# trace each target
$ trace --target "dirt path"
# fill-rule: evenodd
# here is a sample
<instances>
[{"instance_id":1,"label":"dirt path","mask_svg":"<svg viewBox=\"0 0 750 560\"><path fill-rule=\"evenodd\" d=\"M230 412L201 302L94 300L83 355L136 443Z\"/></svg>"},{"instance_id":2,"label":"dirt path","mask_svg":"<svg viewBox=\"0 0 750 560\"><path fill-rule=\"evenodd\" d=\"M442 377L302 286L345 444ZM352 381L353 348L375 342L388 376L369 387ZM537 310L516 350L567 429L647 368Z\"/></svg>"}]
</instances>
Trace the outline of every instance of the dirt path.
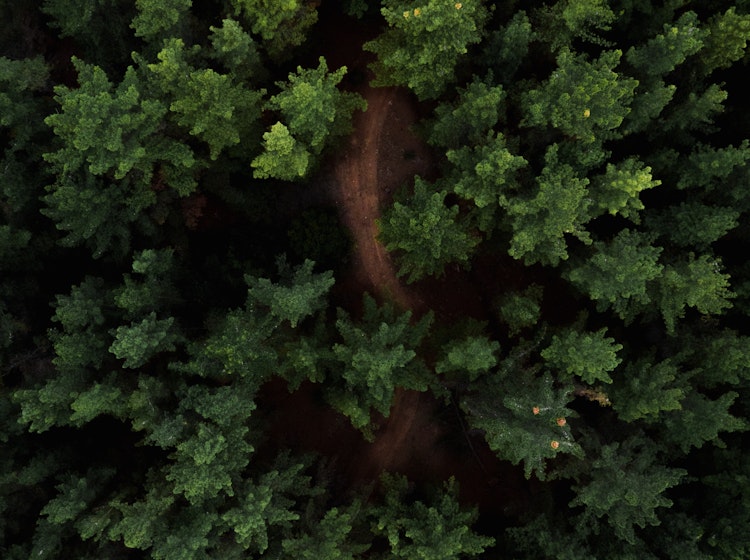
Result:
<instances>
[{"instance_id":1,"label":"dirt path","mask_svg":"<svg viewBox=\"0 0 750 560\"><path fill-rule=\"evenodd\" d=\"M408 289L398 277L393 259L377 238L381 208L390 202L391 194L416 174L425 175L430 172L431 162L427 149L410 129L417 117L409 96L405 91L394 88L367 88L363 93L368 103L368 110L355 116L354 129L345 154L335 169L334 197L343 222L350 231L355 245L353 268L358 280L368 290L406 310L416 310L422 307L422 300L415 291ZM383 469L404 472L420 448L427 453L440 433L431 420L434 403L433 397L413 391L397 389L389 416L379 431L375 442L367 447L356 479L373 480Z\"/></svg>"},{"instance_id":2,"label":"dirt path","mask_svg":"<svg viewBox=\"0 0 750 560\"><path fill-rule=\"evenodd\" d=\"M334 197L343 222L351 232L355 245L354 269L360 282L371 292L381 295L403 309L415 309L420 303L419 298L405 287L396 274L396 268L390 255L378 240L377 220L384 203L390 200L390 194L416 174L427 174L430 169L429 156L426 149L409 128L417 120L407 92L393 88L368 88L364 93L368 106L367 112L355 114L354 129L345 154L336 167Z\"/></svg>"}]
</instances>

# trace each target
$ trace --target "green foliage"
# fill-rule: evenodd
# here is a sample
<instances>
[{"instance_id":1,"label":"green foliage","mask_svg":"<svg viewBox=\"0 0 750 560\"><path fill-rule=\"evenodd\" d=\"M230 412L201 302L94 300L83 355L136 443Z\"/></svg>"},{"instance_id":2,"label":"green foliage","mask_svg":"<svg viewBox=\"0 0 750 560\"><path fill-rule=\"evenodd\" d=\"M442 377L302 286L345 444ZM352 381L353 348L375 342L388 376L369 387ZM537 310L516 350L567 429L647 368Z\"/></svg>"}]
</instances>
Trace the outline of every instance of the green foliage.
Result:
<instances>
[{"instance_id":1,"label":"green foliage","mask_svg":"<svg viewBox=\"0 0 750 560\"><path fill-rule=\"evenodd\" d=\"M239 310L229 311L214 327L204 342L197 342L190 345L191 361L171 365L176 370L195 375L219 380L234 377L246 378L258 386L270 376L278 367L276 351L266 343L273 329L273 324L248 310Z\"/></svg>"},{"instance_id":2,"label":"green foliage","mask_svg":"<svg viewBox=\"0 0 750 560\"><path fill-rule=\"evenodd\" d=\"M109 175L115 179L122 179L131 172L138 173L138 184L149 185L155 160L159 157L148 143L155 133L168 109L161 102L144 98L139 90L140 82L132 67L127 71L121 84L115 89L102 69L74 58L73 62L79 74L79 88L71 89L64 86L56 86L56 99L62 110L44 119L64 144L58 151L45 154L45 159L53 165L60 174L67 175L83 168L93 175Z\"/></svg>"},{"instance_id":3,"label":"green foliage","mask_svg":"<svg viewBox=\"0 0 750 560\"><path fill-rule=\"evenodd\" d=\"M644 437L633 437L621 443L614 443L603 446L599 457L593 461L588 475L574 487L576 495L570 506L585 506L583 517L593 521L604 517L618 537L631 543L635 542L635 527L660 524L655 509L672 506L672 501L663 495L665 490L676 485L687 474L685 470L662 466L656 463L657 447L652 441Z\"/></svg>"},{"instance_id":4,"label":"green foliage","mask_svg":"<svg viewBox=\"0 0 750 560\"><path fill-rule=\"evenodd\" d=\"M709 20L706 25L707 36L704 40L704 45L699 54L701 60L705 67L704 73L709 73L714 70L729 67L744 56L747 48L747 42L750 38L750 14L736 14L736 6L731 6L722 14L714 14Z\"/></svg>"},{"instance_id":5,"label":"green foliage","mask_svg":"<svg viewBox=\"0 0 750 560\"><path fill-rule=\"evenodd\" d=\"M514 176L517 171L528 164L523 157L513 155L507 147L505 139L501 133L490 133L482 143L471 147L465 146L447 151L446 158L454 166L453 175L453 191L464 199L471 200L478 208L495 207L499 201L507 200L506 193L514 183Z\"/></svg>"},{"instance_id":6,"label":"green foliage","mask_svg":"<svg viewBox=\"0 0 750 560\"><path fill-rule=\"evenodd\" d=\"M485 336L470 336L463 339L451 341L442 352L443 356L436 364L435 371L440 374L451 372L467 372L471 381L475 380L481 375L491 370L498 362L497 354L500 350L500 345L497 341L491 340Z\"/></svg>"},{"instance_id":7,"label":"green foliage","mask_svg":"<svg viewBox=\"0 0 750 560\"><path fill-rule=\"evenodd\" d=\"M665 108L672 100L678 87L672 84L666 85L662 80L657 80L648 87L641 83L635 91L635 96L630 107L632 111L626 116L620 129L624 136L630 134L642 132L649 129Z\"/></svg>"},{"instance_id":8,"label":"green foliage","mask_svg":"<svg viewBox=\"0 0 750 560\"><path fill-rule=\"evenodd\" d=\"M722 89L721 85L711 83L705 90L691 91L685 100L679 103L674 103L671 107L671 111L660 122L660 132L678 134L695 130L707 133L715 132L717 128L713 125L715 118L724 111L724 104L729 94Z\"/></svg>"},{"instance_id":9,"label":"green foliage","mask_svg":"<svg viewBox=\"0 0 750 560\"><path fill-rule=\"evenodd\" d=\"M263 134L263 152L254 159L251 164L253 168L253 176L257 178L273 178L290 181L300 180L307 174L310 163L311 155L304 146L295 139L283 123L277 122L269 131Z\"/></svg>"},{"instance_id":10,"label":"green foliage","mask_svg":"<svg viewBox=\"0 0 750 560\"><path fill-rule=\"evenodd\" d=\"M681 402L685 396L685 390L679 365L670 359L654 363L653 358L643 358L638 360L627 362L623 367L619 375L615 376L614 383L608 389L608 395L612 402L612 406L622 420L629 422L641 419L652 422L657 420L662 411L678 410L682 407Z\"/></svg>"},{"instance_id":11,"label":"green foliage","mask_svg":"<svg viewBox=\"0 0 750 560\"><path fill-rule=\"evenodd\" d=\"M647 215L646 224L650 230L668 239L671 243L683 247L705 250L713 243L738 226L740 213L737 209L731 207L706 205L694 200L690 200L677 205L673 205L660 212L652 212Z\"/></svg>"},{"instance_id":12,"label":"green foliage","mask_svg":"<svg viewBox=\"0 0 750 560\"><path fill-rule=\"evenodd\" d=\"M575 38L598 45L605 45L609 43L601 37L599 33L611 30L611 25L616 19L615 12L601 0L560 0L550 7L545 6L538 11L541 21L541 28L538 34L541 39L550 43L551 51L556 51L571 44Z\"/></svg>"},{"instance_id":13,"label":"green foliage","mask_svg":"<svg viewBox=\"0 0 750 560\"><path fill-rule=\"evenodd\" d=\"M388 416L396 387L424 391L429 387L425 368L415 351L426 334L432 321L431 314L425 316L414 325L410 325L411 311L398 315L390 304L379 308L374 299L367 295L364 299L364 313L361 322L355 322L340 308L336 325L342 341L333 344L333 355L338 363L332 372L343 386L331 392L329 397L334 407L349 418L353 425L367 434L370 423L370 410L374 409L384 416Z\"/></svg>"},{"instance_id":14,"label":"green foliage","mask_svg":"<svg viewBox=\"0 0 750 560\"><path fill-rule=\"evenodd\" d=\"M508 356L500 365L500 373L480 385L476 384L474 390L460 401L461 408L466 412L469 425L484 432L484 436L490 448L502 459L517 465L523 461L525 474L528 479L533 471L540 480L545 480L545 459L553 459L560 453L583 454L580 446L574 442L567 419L574 413L566 407L572 399L573 388L571 384L557 384L549 374L537 375L530 369L517 370L524 351L522 348L517 355Z\"/></svg>"},{"instance_id":15,"label":"green foliage","mask_svg":"<svg viewBox=\"0 0 750 560\"><path fill-rule=\"evenodd\" d=\"M665 267L657 262L662 251L660 247L651 245L651 237L636 231L624 229L608 242L595 242L593 246L595 253L586 261L575 260L563 274L566 279L597 303L597 309L602 311L610 308L623 319L632 320L637 313L651 302L650 283L659 278Z\"/></svg>"},{"instance_id":16,"label":"green foliage","mask_svg":"<svg viewBox=\"0 0 750 560\"><path fill-rule=\"evenodd\" d=\"M613 371L621 362L616 353L623 348L621 344L617 344L613 338L605 336L606 327L596 332L584 332L572 329L565 330L561 334L553 336L550 345L541 352L546 364L565 374L578 376L587 384L593 385L598 381L609 383L613 381L608 372Z\"/></svg>"},{"instance_id":17,"label":"green foliage","mask_svg":"<svg viewBox=\"0 0 750 560\"><path fill-rule=\"evenodd\" d=\"M26 147L36 129L33 123L38 122L38 104L29 97L29 93L41 90L46 86L49 75L49 69L41 57L22 60L12 60L3 56L0 59L0 127L10 129L12 133L12 140L8 148L13 151Z\"/></svg>"},{"instance_id":18,"label":"green foliage","mask_svg":"<svg viewBox=\"0 0 750 560\"><path fill-rule=\"evenodd\" d=\"M578 176L572 166L562 162L558 156L559 145L555 144L549 147L545 155L545 167L536 180L538 189L532 199L515 198L507 202L507 210L512 223L513 235L508 253L516 259L523 259L526 264L540 263L555 266L562 260L567 260L568 256L565 234L570 234L587 244L591 243L589 235L582 226L590 217L591 200L588 195L587 186L590 180Z\"/></svg>"},{"instance_id":19,"label":"green foliage","mask_svg":"<svg viewBox=\"0 0 750 560\"><path fill-rule=\"evenodd\" d=\"M518 10L507 24L498 28L488 30L487 37L483 43L485 47L481 59L484 64L489 67L503 84L511 84L514 76L519 69L529 51L531 43L538 38L538 34L533 30L528 15L522 10Z\"/></svg>"},{"instance_id":20,"label":"green foliage","mask_svg":"<svg viewBox=\"0 0 750 560\"><path fill-rule=\"evenodd\" d=\"M689 154L682 156L676 166L680 171L677 187L683 189L693 189L710 192L720 189L724 190L734 182L729 179L735 171L745 168L750 158L750 142L745 140L738 146L730 146L718 148L703 144L697 144ZM736 202L744 199L743 195L731 189L731 196Z\"/></svg>"},{"instance_id":21,"label":"green foliage","mask_svg":"<svg viewBox=\"0 0 750 560\"><path fill-rule=\"evenodd\" d=\"M148 249L135 254L133 258L132 270L135 275L127 274L123 275L123 285L114 290L114 301L117 306L124 310L126 318L131 320L145 315L151 310L161 310L179 301L172 277L174 273L174 252L170 249L160 250Z\"/></svg>"},{"instance_id":22,"label":"green foliage","mask_svg":"<svg viewBox=\"0 0 750 560\"><path fill-rule=\"evenodd\" d=\"M317 22L316 4L300 0L284 0L280 2L276 0L230 0L229 3L233 9L235 16L241 16L255 35L260 37L269 55L276 60L287 58L291 48L301 45L305 41L307 32Z\"/></svg>"},{"instance_id":23,"label":"green foliage","mask_svg":"<svg viewBox=\"0 0 750 560\"><path fill-rule=\"evenodd\" d=\"M503 295L499 302L498 308L501 320L509 326L509 333L512 337L526 328L535 326L539 322L541 311L540 305L543 295L543 288L541 285L533 284L520 292L510 292Z\"/></svg>"},{"instance_id":24,"label":"green foliage","mask_svg":"<svg viewBox=\"0 0 750 560\"><path fill-rule=\"evenodd\" d=\"M79 54L84 58L102 67L106 67L108 71L124 67L123 61L127 61L132 49L132 31L129 24L137 14L134 2L119 0L43 0L40 10L50 18L48 26L59 31L59 36L72 38L76 42Z\"/></svg>"},{"instance_id":25,"label":"green foliage","mask_svg":"<svg viewBox=\"0 0 750 560\"><path fill-rule=\"evenodd\" d=\"M70 295L60 295L56 296L55 314L51 320L60 324L62 329L49 332L57 355L52 362L60 371L77 371L89 365L99 366L103 358L102 350L107 346L107 336L102 330L105 320L104 310L110 302L102 278L87 277L80 284L71 288Z\"/></svg>"},{"instance_id":26,"label":"green foliage","mask_svg":"<svg viewBox=\"0 0 750 560\"><path fill-rule=\"evenodd\" d=\"M284 540L281 545L285 554L284 558L304 560L355 560L368 549L370 545L354 543L351 533L353 529L352 525L358 512L350 510L339 511L339 509L334 507L326 512L325 516L313 527L310 533L305 533Z\"/></svg>"},{"instance_id":27,"label":"green foliage","mask_svg":"<svg viewBox=\"0 0 750 560\"><path fill-rule=\"evenodd\" d=\"M278 82L277 86L282 90L268 101L268 107L278 112L290 133L312 153L320 154L328 139L348 134L351 130L351 115L356 110L366 110L367 103L357 94L340 91L337 87L347 71L345 66L330 74L325 59L320 56L318 68L306 69L297 66L297 73L289 73L288 82Z\"/></svg>"},{"instance_id":28,"label":"green foliage","mask_svg":"<svg viewBox=\"0 0 750 560\"><path fill-rule=\"evenodd\" d=\"M734 331L727 329L719 332L712 332L710 336L696 336L692 341L696 359L700 367L698 378L701 386L710 389L725 385L739 386L744 384L750 375L750 337L741 335Z\"/></svg>"},{"instance_id":29,"label":"green foliage","mask_svg":"<svg viewBox=\"0 0 750 560\"><path fill-rule=\"evenodd\" d=\"M192 0L143 0L136 0L136 6L138 13L131 24L136 36L151 39L160 38L166 32L176 27L191 7Z\"/></svg>"},{"instance_id":30,"label":"green foliage","mask_svg":"<svg viewBox=\"0 0 750 560\"><path fill-rule=\"evenodd\" d=\"M640 192L660 185L661 181L652 178L650 167L644 165L635 158L631 158L617 165L608 163L604 174L593 179L590 191L595 196L597 205L600 209L612 215L619 215L638 223L638 212L645 208L639 197Z\"/></svg>"},{"instance_id":31,"label":"green foliage","mask_svg":"<svg viewBox=\"0 0 750 560\"><path fill-rule=\"evenodd\" d=\"M630 110L629 107L638 81L623 77L613 70L619 63L623 52L616 50L603 52L597 60L589 61L585 55L577 55L564 48L557 58L557 68L542 87L529 91L525 99L525 117L522 123L526 126L544 126L548 124L570 137L590 145L598 139L617 137L616 130Z\"/></svg>"},{"instance_id":32,"label":"green foliage","mask_svg":"<svg viewBox=\"0 0 750 560\"><path fill-rule=\"evenodd\" d=\"M245 485L244 492L239 497L239 505L223 514L222 519L230 524L236 541L242 548L262 553L266 551L272 542L274 532L280 528L289 529L300 516L294 507L299 498L315 495L320 492L310 486L310 478L301 474L307 466L305 462L293 462L287 457L283 455L278 458L274 468L260 476L257 482L250 481Z\"/></svg>"},{"instance_id":33,"label":"green foliage","mask_svg":"<svg viewBox=\"0 0 750 560\"><path fill-rule=\"evenodd\" d=\"M373 523L372 532L377 535L382 535L387 539L390 549L389 558L424 560L447 560L466 557L473 557L482 553L485 548L494 544L494 539L476 534L469 528L478 515L474 510L462 511L457 499L457 487L453 479L446 483L444 491L440 493L428 503L420 501L407 502L405 499L408 488L408 482L406 477L384 473L381 479L386 491L383 505L375 508L376 519Z\"/></svg>"},{"instance_id":34,"label":"green foliage","mask_svg":"<svg viewBox=\"0 0 750 560\"><path fill-rule=\"evenodd\" d=\"M169 39L158 54L159 63L149 64L148 68L160 89L171 101L168 109L175 117L177 123L208 144L211 159L215 160L223 150L240 143L260 116L260 101L264 92L250 90L237 83L230 74L219 74L215 70L194 68L189 62L196 49L186 49L183 39Z\"/></svg>"},{"instance_id":35,"label":"green foliage","mask_svg":"<svg viewBox=\"0 0 750 560\"><path fill-rule=\"evenodd\" d=\"M222 20L222 27L210 27L211 34L210 39L212 46L211 56L220 61L238 81L250 80L263 73L259 51L254 39L243 29L240 23L235 20L230 18Z\"/></svg>"},{"instance_id":36,"label":"green foliage","mask_svg":"<svg viewBox=\"0 0 750 560\"><path fill-rule=\"evenodd\" d=\"M441 275L445 266L451 262L467 263L472 249L479 243L479 239L471 235L458 219L459 210L457 206L445 206L445 198L448 193L444 190L431 190L438 185L431 185L419 177L416 177L412 197L405 203L395 202L391 208L387 209L379 223L381 237L388 251L398 251L399 275L407 277L407 282L412 282L428 275Z\"/></svg>"},{"instance_id":37,"label":"green foliage","mask_svg":"<svg viewBox=\"0 0 750 560\"><path fill-rule=\"evenodd\" d=\"M268 278L258 278L247 275L245 279L248 286L248 296L250 300L270 308L270 314L280 322L288 320L292 328L296 328L300 321L326 307L326 295L335 282L331 271L327 271L321 274L313 274L314 261L307 260L292 272L283 260L279 260L279 266L282 282L274 285Z\"/></svg>"},{"instance_id":38,"label":"green foliage","mask_svg":"<svg viewBox=\"0 0 750 560\"><path fill-rule=\"evenodd\" d=\"M440 104L435 110L435 120L431 122L427 134L430 144L451 149L456 149L483 142L487 136L500 119L505 93L502 86L492 86L475 78L465 89L458 88L457 93L457 100L450 104Z\"/></svg>"},{"instance_id":39,"label":"green foliage","mask_svg":"<svg viewBox=\"0 0 750 560\"><path fill-rule=\"evenodd\" d=\"M470 45L479 42L487 15L485 8L478 2L447 2L440 0L428 0L418 7L402 0L385 0L381 11L390 28L372 41L365 43L363 49L376 53L379 59L371 66L376 76L372 86L403 85L409 87L421 100L438 98L455 76L455 69Z\"/></svg>"},{"instance_id":40,"label":"green foliage","mask_svg":"<svg viewBox=\"0 0 750 560\"><path fill-rule=\"evenodd\" d=\"M673 334L677 320L684 317L686 306L695 308L699 313L706 315L719 314L733 305L729 300L735 296L729 288L729 275L721 272L721 262L705 254L695 258L694 254L690 253L687 260L666 265L662 274L654 285L652 298L660 310L668 332Z\"/></svg>"},{"instance_id":41,"label":"green foliage","mask_svg":"<svg viewBox=\"0 0 750 560\"><path fill-rule=\"evenodd\" d=\"M139 322L134 321L129 325L124 325L111 332L115 340L109 349L118 359L124 359L123 367L134 369L145 365L156 353L175 350L174 342L178 339L173 329L174 318L157 319L156 312L152 312Z\"/></svg>"},{"instance_id":42,"label":"green foliage","mask_svg":"<svg viewBox=\"0 0 750 560\"><path fill-rule=\"evenodd\" d=\"M664 413L662 418L663 438L667 441L677 446L683 453L687 453L692 447L699 448L709 441L721 448L725 445L719 437L719 432L731 432L748 429L748 423L730 413L729 409L735 401L739 394L735 392L726 392L714 400L697 391L693 391L683 399L679 410Z\"/></svg>"},{"instance_id":43,"label":"green foliage","mask_svg":"<svg viewBox=\"0 0 750 560\"><path fill-rule=\"evenodd\" d=\"M645 44L630 48L625 55L627 62L636 69L638 74L642 74L652 80L660 78L671 72L687 58L700 50L708 33L699 26L697 15L691 11L687 11L674 24L664 24L663 33L648 40Z\"/></svg>"}]
</instances>

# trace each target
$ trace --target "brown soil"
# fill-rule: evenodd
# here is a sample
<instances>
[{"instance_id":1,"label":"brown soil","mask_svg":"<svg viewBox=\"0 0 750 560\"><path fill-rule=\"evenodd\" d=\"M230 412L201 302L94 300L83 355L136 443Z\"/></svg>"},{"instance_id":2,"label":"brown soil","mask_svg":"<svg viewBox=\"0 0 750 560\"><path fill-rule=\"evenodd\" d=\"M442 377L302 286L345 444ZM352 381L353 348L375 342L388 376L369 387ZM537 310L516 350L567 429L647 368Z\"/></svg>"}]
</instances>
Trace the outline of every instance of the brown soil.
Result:
<instances>
[{"instance_id":1,"label":"brown soil","mask_svg":"<svg viewBox=\"0 0 750 560\"><path fill-rule=\"evenodd\" d=\"M406 92L395 88L368 88L363 92L368 105L367 111L355 115L354 130L345 154L336 166L333 196L344 224L350 231L355 245L353 269L361 285L368 291L382 295L404 309L414 309L419 301L417 294L408 290L398 278L392 258L378 238L378 221L383 203L390 198L391 193L418 174L425 175L431 170L429 152L409 128L416 120L415 111Z\"/></svg>"}]
</instances>

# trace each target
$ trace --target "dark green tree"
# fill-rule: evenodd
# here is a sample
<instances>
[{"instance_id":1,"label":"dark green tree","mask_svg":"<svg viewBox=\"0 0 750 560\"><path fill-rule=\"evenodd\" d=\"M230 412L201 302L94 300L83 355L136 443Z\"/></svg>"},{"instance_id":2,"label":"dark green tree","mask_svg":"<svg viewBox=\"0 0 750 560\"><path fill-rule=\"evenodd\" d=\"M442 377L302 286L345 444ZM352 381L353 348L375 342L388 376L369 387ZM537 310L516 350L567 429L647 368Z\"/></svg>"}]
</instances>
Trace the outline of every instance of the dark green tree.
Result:
<instances>
[{"instance_id":1,"label":"dark green tree","mask_svg":"<svg viewBox=\"0 0 750 560\"><path fill-rule=\"evenodd\" d=\"M372 529L374 534L383 536L387 539L390 550L388 558L429 560L427 559L444 560L477 556L494 543L494 539L474 533L470 527L476 517L476 511L461 509L457 499L457 487L452 479L446 483L444 491L427 503L421 501L405 502L408 485L406 478L401 476L384 474L382 480L386 492L383 505L374 509L375 518Z\"/></svg>"},{"instance_id":2,"label":"dark green tree","mask_svg":"<svg viewBox=\"0 0 750 560\"><path fill-rule=\"evenodd\" d=\"M371 409L388 417L396 388L426 391L430 382L425 365L417 355L416 350L427 333L432 320L432 314L424 316L415 325L410 324L411 312L397 314L391 305L378 306L373 298L366 294L364 301L364 313L361 321L353 321L345 311L339 309L336 325L341 340L333 345L333 355L336 361L328 377L329 384L328 397L333 407L349 418L353 426L369 436L371 427Z\"/></svg>"},{"instance_id":3,"label":"dark green tree","mask_svg":"<svg viewBox=\"0 0 750 560\"><path fill-rule=\"evenodd\" d=\"M613 528L616 536L632 544L636 540L635 528L660 524L656 509L672 506L673 502L664 495L665 490L678 484L687 473L684 469L672 468L660 465L657 461L657 445L645 436L632 437L621 443L617 442L603 446L599 457L592 462L590 472L573 487L576 494L570 506L584 506L583 518L589 522L599 523L605 522Z\"/></svg>"},{"instance_id":4,"label":"dark green tree","mask_svg":"<svg viewBox=\"0 0 750 560\"><path fill-rule=\"evenodd\" d=\"M399 264L399 275L406 276L409 283L426 276L442 274L444 267L451 262L468 263L470 252L481 241L467 230L467 226L462 223L457 205L449 207L444 203L448 191L439 189L440 183L433 185L416 176L413 194L405 203L397 202L385 212L379 223L381 237L388 251L396 251Z\"/></svg>"}]
</instances>

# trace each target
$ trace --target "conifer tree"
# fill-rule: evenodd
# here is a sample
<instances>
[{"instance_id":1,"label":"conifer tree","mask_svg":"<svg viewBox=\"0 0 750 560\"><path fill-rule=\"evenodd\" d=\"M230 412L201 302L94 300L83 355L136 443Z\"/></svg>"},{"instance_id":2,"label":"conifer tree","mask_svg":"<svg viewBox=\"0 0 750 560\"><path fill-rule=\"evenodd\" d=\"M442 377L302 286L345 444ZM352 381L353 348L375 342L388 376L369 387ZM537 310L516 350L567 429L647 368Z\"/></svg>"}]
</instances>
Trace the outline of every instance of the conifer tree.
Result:
<instances>
[{"instance_id":1,"label":"conifer tree","mask_svg":"<svg viewBox=\"0 0 750 560\"><path fill-rule=\"evenodd\" d=\"M388 30L372 41L365 44L364 49L378 54L378 59L373 65L375 86L406 85L421 99L433 99L438 97L455 78L455 69L470 45L479 42L487 15L486 9L477 1L461 2L449 2L430 0L418 6L402 0L386 0L381 11L389 26Z\"/></svg>"},{"instance_id":2,"label":"conifer tree","mask_svg":"<svg viewBox=\"0 0 750 560\"><path fill-rule=\"evenodd\" d=\"M388 251L399 251L399 275L406 276L409 283L428 275L441 275L445 266L452 262L467 263L471 251L479 242L460 221L458 206L445 206L446 191L439 188L441 184L432 185L416 176L413 195L404 203L397 202L385 213L379 222L380 234Z\"/></svg>"},{"instance_id":3,"label":"conifer tree","mask_svg":"<svg viewBox=\"0 0 750 560\"><path fill-rule=\"evenodd\" d=\"M444 491L427 504L421 501L405 503L405 496L409 483L403 476L384 474L382 478L386 493L383 505L374 510L373 533L386 537L390 550L388 558L429 560L447 560L460 557L473 557L482 553L485 548L494 544L494 539L476 534L469 528L476 517L476 511L461 511L457 498L457 487L452 479L446 483Z\"/></svg>"},{"instance_id":4,"label":"conifer tree","mask_svg":"<svg viewBox=\"0 0 750 560\"><path fill-rule=\"evenodd\" d=\"M618 537L632 544L636 539L635 528L660 524L656 509L671 506L673 502L664 495L665 490L678 484L687 473L684 469L666 467L657 463L657 446L653 441L643 435L630 438L621 443L617 442L603 446L599 457L593 461L589 474L581 478L573 489L577 493L570 506L584 505L583 519L597 523L605 522L611 526Z\"/></svg>"},{"instance_id":5,"label":"conifer tree","mask_svg":"<svg viewBox=\"0 0 750 560\"><path fill-rule=\"evenodd\" d=\"M378 306L373 298L366 294L364 301L364 312L361 322L354 322L345 311L339 309L336 327L342 340L333 345L333 355L336 361L330 376L329 400L334 407L349 418L352 424L368 436L370 428L370 414L372 409L387 417L397 388L424 391L428 389L428 378L425 366L415 351L426 334L432 321L431 314L425 316L414 325L410 324L411 312L397 314L391 305Z\"/></svg>"}]
</instances>

